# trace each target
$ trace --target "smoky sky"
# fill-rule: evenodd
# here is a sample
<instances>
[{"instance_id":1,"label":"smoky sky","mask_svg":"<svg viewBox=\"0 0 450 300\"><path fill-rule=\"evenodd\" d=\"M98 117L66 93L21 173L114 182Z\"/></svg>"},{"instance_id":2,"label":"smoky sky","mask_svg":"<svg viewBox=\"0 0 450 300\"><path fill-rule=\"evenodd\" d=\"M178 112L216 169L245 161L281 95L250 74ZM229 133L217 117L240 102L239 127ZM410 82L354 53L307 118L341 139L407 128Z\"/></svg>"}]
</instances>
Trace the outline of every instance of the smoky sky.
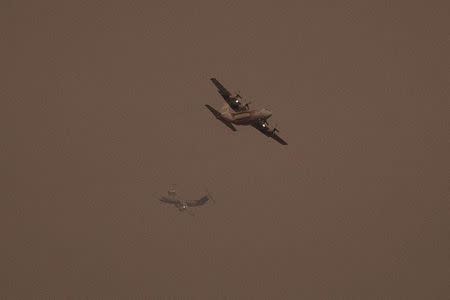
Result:
<instances>
[{"instance_id":1,"label":"smoky sky","mask_svg":"<svg viewBox=\"0 0 450 300\"><path fill-rule=\"evenodd\" d=\"M450 262L449 173L449 4L444 1L240 1L132 1L4 1L0 4L2 33L1 144L1 256L0 294L8 298L129 297L208 299L336 299L447 299L449 295ZM271 125L278 124L281 136L290 144L284 147L250 127L239 126L235 133L216 120L203 104L221 108L224 102L210 81L214 76L226 87L252 101L252 107L272 110ZM158 202L153 195L165 193L171 184L176 184L178 195L194 200L208 190L217 201L193 210L195 217Z\"/></svg>"}]
</instances>

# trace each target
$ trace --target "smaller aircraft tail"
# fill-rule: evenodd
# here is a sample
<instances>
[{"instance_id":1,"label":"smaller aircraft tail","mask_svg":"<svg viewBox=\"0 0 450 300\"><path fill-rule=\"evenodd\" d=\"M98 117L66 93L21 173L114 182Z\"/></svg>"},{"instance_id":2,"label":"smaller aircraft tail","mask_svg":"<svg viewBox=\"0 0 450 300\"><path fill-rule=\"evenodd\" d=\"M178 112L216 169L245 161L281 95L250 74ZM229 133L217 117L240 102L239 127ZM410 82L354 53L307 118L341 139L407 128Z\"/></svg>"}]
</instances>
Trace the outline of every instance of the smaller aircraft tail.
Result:
<instances>
[{"instance_id":1,"label":"smaller aircraft tail","mask_svg":"<svg viewBox=\"0 0 450 300\"><path fill-rule=\"evenodd\" d=\"M212 196L208 190L209 189L205 189L206 193L206 195L211 201L212 199L212 201L215 205L216 202L214 198Z\"/></svg>"}]
</instances>

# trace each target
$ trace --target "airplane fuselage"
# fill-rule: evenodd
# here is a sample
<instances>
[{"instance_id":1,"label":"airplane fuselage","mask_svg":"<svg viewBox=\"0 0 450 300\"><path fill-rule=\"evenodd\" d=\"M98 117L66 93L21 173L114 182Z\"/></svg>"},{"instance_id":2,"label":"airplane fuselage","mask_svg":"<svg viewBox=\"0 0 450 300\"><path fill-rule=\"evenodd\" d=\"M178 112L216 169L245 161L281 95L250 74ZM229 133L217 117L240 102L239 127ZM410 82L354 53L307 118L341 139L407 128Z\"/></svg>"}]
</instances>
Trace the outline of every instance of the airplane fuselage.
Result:
<instances>
[{"instance_id":1,"label":"airplane fuselage","mask_svg":"<svg viewBox=\"0 0 450 300\"><path fill-rule=\"evenodd\" d=\"M238 125L250 125L257 121L258 120L267 120L272 114L269 110L265 109L262 109L258 110L249 110L237 112L233 112L229 110L226 111L221 113L221 117L225 120L231 123Z\"/></svg>"}]
</instances>

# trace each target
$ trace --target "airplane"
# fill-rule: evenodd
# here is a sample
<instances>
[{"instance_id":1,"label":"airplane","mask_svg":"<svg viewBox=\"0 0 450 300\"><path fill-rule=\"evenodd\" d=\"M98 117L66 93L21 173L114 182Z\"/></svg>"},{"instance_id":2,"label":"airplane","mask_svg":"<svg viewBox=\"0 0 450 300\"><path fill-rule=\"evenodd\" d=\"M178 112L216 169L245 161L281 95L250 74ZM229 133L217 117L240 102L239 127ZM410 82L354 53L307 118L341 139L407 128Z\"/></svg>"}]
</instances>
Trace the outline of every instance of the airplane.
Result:
<instances>
[{"instance_id":1,"label":"airplane","mask_svg":"<svg viewBox=\"0 0 450 300\"><path fill-rule=\"evenodd\" d=\"M283 145L287 145L287 142L276 133L280 131L276 127L272 127L269 125L267 120L272 116L272 112L264 108L260 109L250 109L251 102L243 103L241 102L242 98L239 93L232 94L215 78L211 78L212 83L216 86L218 93L222 96L226 103L221 112L217 111L216 109L205 103L206 107L216 118L233 131L237 131L234 125L242 125L246 126L250 125L252 126L268 137L272 138Z\"/></svg>"},{"instance_id":2,"label":"airplane","mask_svg":"<svg viewBox=\"0 0 450 300\"><path fill-rule=\"evenodd\" d=\"M194 207L201 206L205 204L210 200L212 199L211 195L208 194L204 196L199 199L191 200L187 200L178 198L178 196L174 188L173 187L169 187L168 194L167 196L162 196L158 198L161 202L168 204L174 205L179 211L185 211L190 207Z\"/></svg>"}]
</instances>

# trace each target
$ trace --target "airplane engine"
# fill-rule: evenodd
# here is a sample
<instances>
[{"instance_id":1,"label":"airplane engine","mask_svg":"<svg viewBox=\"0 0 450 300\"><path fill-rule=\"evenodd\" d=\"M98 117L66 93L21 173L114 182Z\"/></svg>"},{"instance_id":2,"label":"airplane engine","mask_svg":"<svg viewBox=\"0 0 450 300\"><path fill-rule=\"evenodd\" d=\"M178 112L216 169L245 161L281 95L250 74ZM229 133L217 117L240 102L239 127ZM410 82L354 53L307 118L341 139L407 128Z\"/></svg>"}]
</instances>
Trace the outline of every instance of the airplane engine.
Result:
<instances>
[{"instance_id":1,"label":"airplane engine","mask_svg":"<svg viewBox=\"0 0 450 300\"><path fill-rule=\"evenodd\" d=\"M263 123L263 125L262 125L265 130L268 134L272 134L272 135L277 133L278 131L279 133L279 129L275 126L275 127L268 126L270 125L267 123Z\"/></svg>"}]
</instances>

